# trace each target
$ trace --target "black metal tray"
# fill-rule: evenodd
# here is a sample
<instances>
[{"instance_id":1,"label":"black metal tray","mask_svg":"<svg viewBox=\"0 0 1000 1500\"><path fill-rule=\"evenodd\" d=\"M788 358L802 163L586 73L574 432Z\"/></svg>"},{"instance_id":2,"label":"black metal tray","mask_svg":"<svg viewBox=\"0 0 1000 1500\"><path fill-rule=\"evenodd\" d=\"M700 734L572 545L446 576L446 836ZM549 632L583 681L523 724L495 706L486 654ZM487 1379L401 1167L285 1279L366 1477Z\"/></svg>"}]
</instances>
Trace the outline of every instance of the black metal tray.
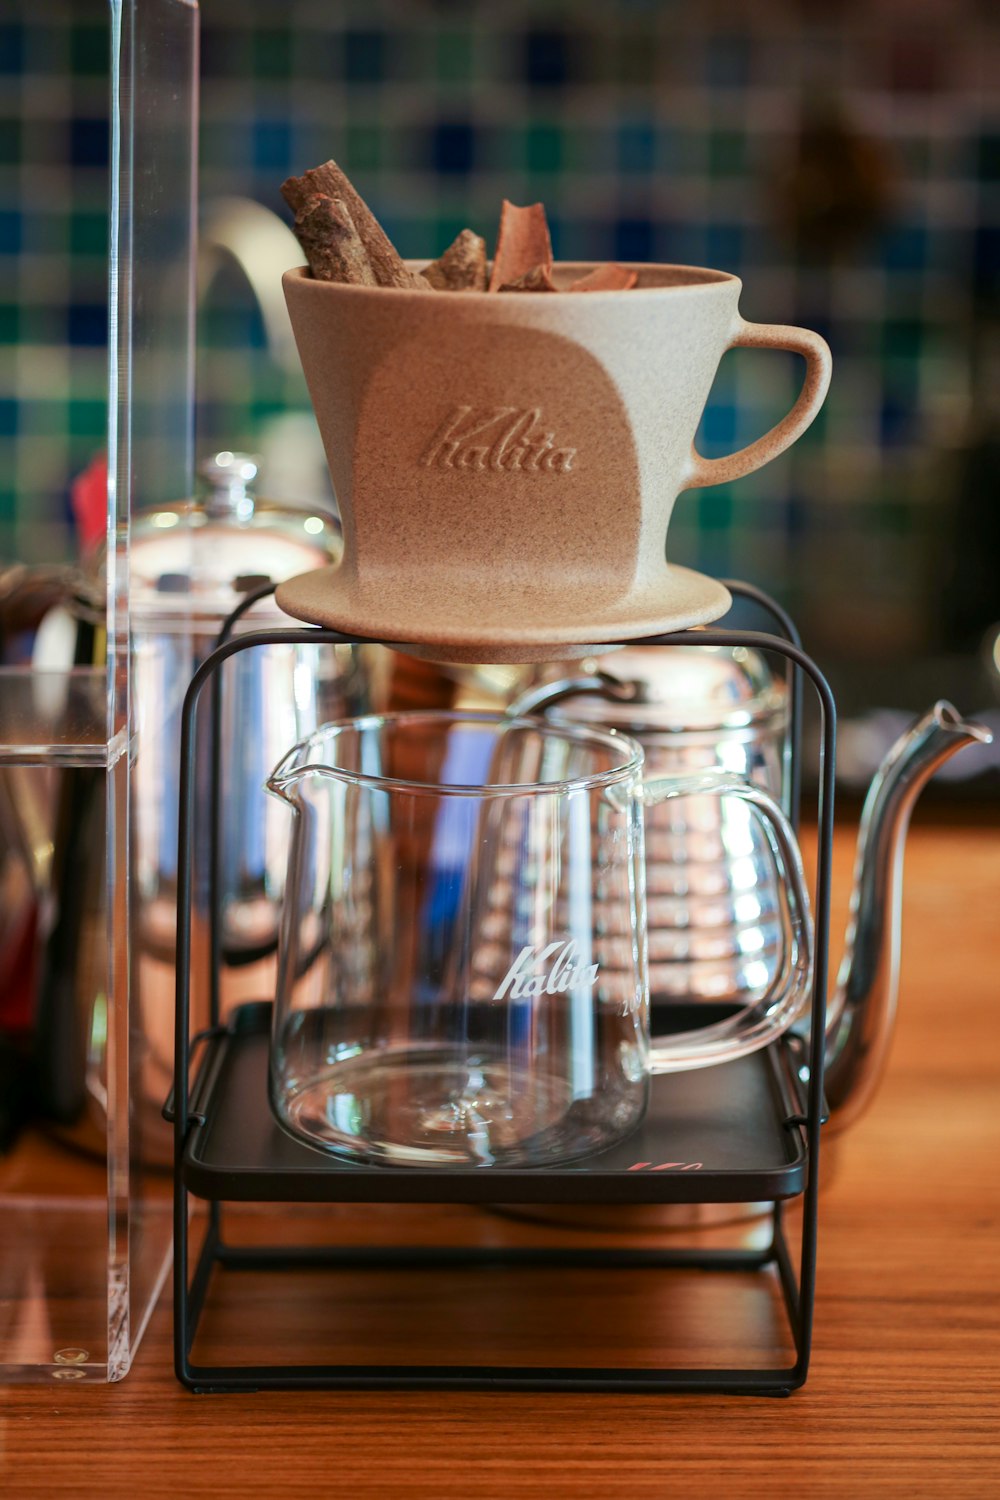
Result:
<instances>
[{"instance_id":1,"label":"black metal tray","mask_svg":"<svg viewBox=\"0 0 1000 1500\"><path fill-rule=\"evenodd\" d=\"M649 1111L641 1127L618 1146L565 1167L521 1170L370 1167L349 1163L293 1139L276 1124L267 1101L267 1067L271 1004L262 1002L238 1007L224 1032L208 1038L190 1097L191 1121L182 1167L186 1189L204 1199L222 1201L320 1202L659 1203L780 1201L805 1191L807 1158L802 1105L794 1085L802 1045L794 1038L729 1064L654 1078ZM653 1031L667 1029L654 1007Z\"/></svg>"}]
</instances>

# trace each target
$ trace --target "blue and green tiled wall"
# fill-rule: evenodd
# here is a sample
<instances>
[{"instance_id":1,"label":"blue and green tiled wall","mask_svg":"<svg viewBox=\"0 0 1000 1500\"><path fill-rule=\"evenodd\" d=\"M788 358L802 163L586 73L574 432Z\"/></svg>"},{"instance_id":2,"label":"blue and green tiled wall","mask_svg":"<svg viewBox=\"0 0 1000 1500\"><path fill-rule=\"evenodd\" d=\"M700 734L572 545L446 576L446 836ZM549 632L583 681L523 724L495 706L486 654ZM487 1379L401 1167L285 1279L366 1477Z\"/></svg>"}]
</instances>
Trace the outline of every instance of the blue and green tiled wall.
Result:
<instances>
[{"instance_id":1,"label":"blue and green tiled wall","mask_svg":"<svg viewBox=\"0 0 1000 1500\"><path fill-rule=\"evenodd\" d=\"M333 154L346 167L405 255L434 255L466 223L492 238L501 197L547 203L556 251L564 257L670 260L723 267L743 277L745 317L817 327L833 345L836 376L825 413L790 455L735 485L690 494L679 501L671 534L671 555L717 574L741 574L776 590L814 626L813 640L874 624L886 650L933 643L935 600L949 529L956 454L981 416L1000 316L1000 142L998 22L975 0L775 5L639 0L491 4L409 0L202 1L201 197L244 193L282 212L280 180ZM0 26L0 520L5 552L36 557L68 545L65 485L100 443L103 427L106 157L106 39L100 5L47 0L44 16L25 5L5 9ZM207 429L248 447L268 415L306 403L301 380L275 366L245 292L223 278L204 312L201 408ZM800 370L792 357L740 351L723 360L699 443L710 456L750 441L792 403Z\"/></svg>"}]
</instances>

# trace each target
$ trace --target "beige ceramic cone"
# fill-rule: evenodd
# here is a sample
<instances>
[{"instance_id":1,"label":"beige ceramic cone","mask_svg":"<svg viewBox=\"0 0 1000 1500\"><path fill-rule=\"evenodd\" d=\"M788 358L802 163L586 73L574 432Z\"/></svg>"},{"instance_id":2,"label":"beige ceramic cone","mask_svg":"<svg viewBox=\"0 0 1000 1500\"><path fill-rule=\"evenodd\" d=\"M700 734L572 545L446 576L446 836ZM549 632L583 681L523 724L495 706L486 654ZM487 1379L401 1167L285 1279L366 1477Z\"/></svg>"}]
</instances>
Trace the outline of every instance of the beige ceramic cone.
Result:
<instances>
[{"instance_id":1,"label":"beige ceramic cone","mask_svg":"<svg viewBox=\"0 0 1000 1500\"><path fill-rule=\"evenodd\" d=\"M819 335L791 327L747 324L738 313L739 279L721 272L645 264L634 290L553 295L416 292L318 282L305 269L286 272L283 288L343 519L345 551L342 564L288 581L277 590L280 606L297 618L387 640L424 643L431 653L457 660L530 660L568 654L571 648L707 623L726 613L730 596L719 583L665 561L670 514L680 491L748 474L782 452L805 430L822 404L830 377L830 352ZM806 357L806 380L794 408L771 432L731 457L706 461L692 444L721 356L738 344L789 349ZM555 266L556 281L565 286L594 269L584 263Z\"/></svg>"}]
</instances>

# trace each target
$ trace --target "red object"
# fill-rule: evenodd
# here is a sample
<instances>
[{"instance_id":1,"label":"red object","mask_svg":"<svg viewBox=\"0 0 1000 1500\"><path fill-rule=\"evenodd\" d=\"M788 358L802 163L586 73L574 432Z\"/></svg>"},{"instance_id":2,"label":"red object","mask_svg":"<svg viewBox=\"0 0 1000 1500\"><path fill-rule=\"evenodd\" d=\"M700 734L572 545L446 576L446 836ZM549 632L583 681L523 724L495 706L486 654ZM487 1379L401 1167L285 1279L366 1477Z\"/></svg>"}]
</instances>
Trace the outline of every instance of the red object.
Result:
<instances>
[{"instance_id":1,"label":"red object","mask_svg":"<svg viewBox=\"0 0 1000 1500\"><path fill-rule=\"evenodd\" d=\"M108 474L107 455L103 451L94 457L86 469L72 481L70 492L70 502L77 530L81 554L86 556L96 550L105 540L107 525L107 496Z\"/></svg>"},{"instance_id":2,"label":"red object","mask_svg":"<svg viewBox=\"0 0 1000 1500\"><path fill-rule=\"evenodd\" d=\"M27 901L6 927L0 943L0 1027L8 1036L27 1035L32 1027L36 979L36 944L38 911L35 900Z\"/></svg>"}]
</instances>

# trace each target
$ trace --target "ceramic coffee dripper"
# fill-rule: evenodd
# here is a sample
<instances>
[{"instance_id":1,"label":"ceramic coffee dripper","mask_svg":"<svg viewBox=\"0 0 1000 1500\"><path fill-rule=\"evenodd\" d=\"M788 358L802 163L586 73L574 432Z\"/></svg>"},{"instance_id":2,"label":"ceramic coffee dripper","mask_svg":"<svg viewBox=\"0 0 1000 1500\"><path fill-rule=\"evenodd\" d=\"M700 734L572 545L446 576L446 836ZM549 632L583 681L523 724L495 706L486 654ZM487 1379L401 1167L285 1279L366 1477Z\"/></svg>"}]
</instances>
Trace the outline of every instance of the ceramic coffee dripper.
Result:
<instances>
[{"instance_id":1,"label":"ceramic coffee dripper","mask_svg":"<svg viewBox=\"0 0 1000 1500\"><path fill-rule=\"evenodd\" d=\"M277 1120L296 1137L352 1160L394 1166L547 1167L601 1150L625 1139L645 1114L651 1075L721 1063L768 1045L800 1016L811 991L811 922L798 852L784 814L762 790L727 774L643 779L643 750L627 736L537 719L430 711L369 716L327 725L291 750L266 784L294 813L281 933L270 1067L270 1102ZM768 992L713 1025L660 1038L650 1038L643 842L645 808L692 795L736 801L760 822L783 895L784 960Z\"/></svg>"},{"instance_id":2,"label":"ceramic coffee dripper","mask_svg":"<svg viewBox=\"0 0 1000 1500\"><path fill-rule=\"evenodd\" d=\"M830 351L821 336L799 328L748 323L738 314L739 278L719 271L666 265L635 265L638 283L631 291L546 294L436 293L344 285L314 280L304 267L283 276L286 299L345 528L342 563L283 583L278 603L297 618L390 641L417 642L453 660L513 660L540 660L591 644L706 624L725 613L731 600L721 584L664 560L668 525L679 492L747 475L784 451L809 426L823 402L830 378ZM727 458L705 459L693 442L720 360L727 349L744 346L791 350L806 359L805 383L791 411L767 434ZM564 285L592 268L581 263L557 265L554 280Z\"/></svg>"}]
</instances>

